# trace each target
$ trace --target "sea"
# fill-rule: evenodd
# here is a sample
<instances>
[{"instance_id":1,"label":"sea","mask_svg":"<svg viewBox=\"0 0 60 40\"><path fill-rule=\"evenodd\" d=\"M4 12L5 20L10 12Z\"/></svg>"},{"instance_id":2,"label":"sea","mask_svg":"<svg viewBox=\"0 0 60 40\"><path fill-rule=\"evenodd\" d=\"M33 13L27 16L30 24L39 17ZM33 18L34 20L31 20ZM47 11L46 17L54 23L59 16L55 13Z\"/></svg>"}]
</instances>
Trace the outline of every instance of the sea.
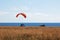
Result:
<instances>
[{"instance_id":1,"label":"sea","mask_svg":"<svg viewBox=\"0 0 60 40\"><path fill-rule=\"evenodd\" d=\"M0 23L0 26L21 26L21 24L24 24L24 26L39 26L43 25L48 26L60 26L60 23Z\"/></svg>"}]
</instances>

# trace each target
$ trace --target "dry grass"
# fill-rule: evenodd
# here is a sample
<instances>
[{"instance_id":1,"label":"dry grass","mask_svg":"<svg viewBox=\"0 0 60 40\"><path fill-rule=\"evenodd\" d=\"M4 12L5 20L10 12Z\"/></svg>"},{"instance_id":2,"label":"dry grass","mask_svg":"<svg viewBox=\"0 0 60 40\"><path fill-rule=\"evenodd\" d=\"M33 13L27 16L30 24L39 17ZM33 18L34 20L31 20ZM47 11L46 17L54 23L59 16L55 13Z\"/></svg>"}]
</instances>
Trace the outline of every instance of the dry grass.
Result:
<instances>
[{"instance_id":1,"label":"dry grass","mask_svg":"<svg viewBox=\"0 0 60 40\"><path fill-rule=\"evenodd\" d=\"M60 28L58 27L0 27L0 40L60 40Z\"/></svg>"}]
</instances>

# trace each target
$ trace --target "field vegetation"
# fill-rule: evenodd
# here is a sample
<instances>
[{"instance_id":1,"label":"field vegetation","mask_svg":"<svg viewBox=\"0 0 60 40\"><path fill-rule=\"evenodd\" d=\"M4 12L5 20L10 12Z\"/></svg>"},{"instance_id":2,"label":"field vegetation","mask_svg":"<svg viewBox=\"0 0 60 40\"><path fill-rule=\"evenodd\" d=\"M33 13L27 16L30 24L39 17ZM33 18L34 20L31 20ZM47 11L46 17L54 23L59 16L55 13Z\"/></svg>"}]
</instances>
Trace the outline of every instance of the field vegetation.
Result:
<instances>
[{"instance_id":1,"label":"field vegetation","mask_svg":"<svg viewBox=\"0 0 60 40\"><path fill-rule=\"evenodd\" d=\"M5 27L0 26L0 40L60 40L60 27L9 27L3 26Z\"/></svg>"}]
</instances>

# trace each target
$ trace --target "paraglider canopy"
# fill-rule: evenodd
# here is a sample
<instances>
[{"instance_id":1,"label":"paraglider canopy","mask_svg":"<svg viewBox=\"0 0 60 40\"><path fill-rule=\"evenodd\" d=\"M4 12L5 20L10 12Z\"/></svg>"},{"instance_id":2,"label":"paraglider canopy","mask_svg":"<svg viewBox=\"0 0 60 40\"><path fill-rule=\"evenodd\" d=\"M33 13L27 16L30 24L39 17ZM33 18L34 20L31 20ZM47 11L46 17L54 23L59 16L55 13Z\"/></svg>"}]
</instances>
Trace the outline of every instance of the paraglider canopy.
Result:
<instances>
[{"instance_id":1,"label":"paraglider canopy","mask_svg":"<svg viewBox=\"0 0 60 40\"><path fill-rule=\"evenodd\" d=\"M17 19L19 15L21 15L25 18L26 18L26 14L22 13L18 13L16 16Z\"/></svg>"}]
</instances>

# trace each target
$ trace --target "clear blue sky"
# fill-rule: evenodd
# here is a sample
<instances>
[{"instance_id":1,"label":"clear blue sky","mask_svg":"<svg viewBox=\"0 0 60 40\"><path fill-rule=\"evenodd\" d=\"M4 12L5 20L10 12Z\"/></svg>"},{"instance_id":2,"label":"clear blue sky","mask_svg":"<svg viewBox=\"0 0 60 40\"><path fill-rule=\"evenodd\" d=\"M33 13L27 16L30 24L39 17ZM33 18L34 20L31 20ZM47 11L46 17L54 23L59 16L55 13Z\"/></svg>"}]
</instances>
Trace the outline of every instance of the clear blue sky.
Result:
<instances>
[{"instance_id":1,"label":"clear blue sky","mask_svg":"<svg viewBox=\"0 0 60 40\"><path fill-rule=\"evenodd\" d=\"M60 0L0 0L0 22L60 22ZM27 17L25 20L21 15L19 18L17 18L15 17L17 13L20 13L18 12L22 12L26 13Z\"/></svg>"}]
</instances>

